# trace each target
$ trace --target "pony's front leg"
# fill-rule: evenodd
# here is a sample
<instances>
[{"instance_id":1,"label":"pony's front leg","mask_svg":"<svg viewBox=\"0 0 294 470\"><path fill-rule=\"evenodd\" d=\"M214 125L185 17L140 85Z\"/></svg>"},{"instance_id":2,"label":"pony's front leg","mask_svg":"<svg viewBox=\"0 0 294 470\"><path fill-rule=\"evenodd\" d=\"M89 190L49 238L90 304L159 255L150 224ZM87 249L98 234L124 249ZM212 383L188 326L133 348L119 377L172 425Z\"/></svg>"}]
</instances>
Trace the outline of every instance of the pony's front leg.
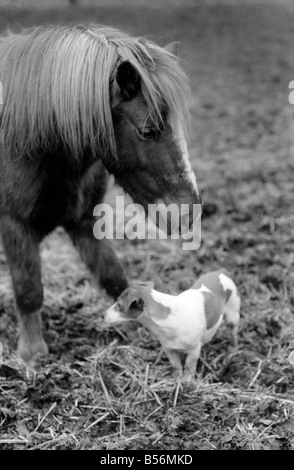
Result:
<instances>
[{"instance_id":1,"label":"pony's front leg","mask_svg":"<svg viewBox=\"0 0 294 470\"><path fill-rule=\"evenodd\" d=\"M68 232L74 244L80 253L82 259L94 277L106 291L111 296L115 299L128 287L128 282L124 271L109 240L104 239L100 240L95 239L93 233L93 220L84 220L74 229L68 229Z\"/></svg>"},{"instance_id":2,"label":"pony's front leg","mask_svg":"<svg viewBox=\"0 0 294 470\"><path fill-rule=\"evenodd\" d=\"M35 359L38 354L47 354L48 350L47 346L43 339L41 328L41 316L40 312L43 300L43 288L41 280L41 273L40 258L38 246L38 241L30 227L19 222L8 216L0 218L0 228L5 252L11 275L17 308L20 318L20 331L17 350L17 357L27 365L32 367Z\"/></svg>"}]
</instances>

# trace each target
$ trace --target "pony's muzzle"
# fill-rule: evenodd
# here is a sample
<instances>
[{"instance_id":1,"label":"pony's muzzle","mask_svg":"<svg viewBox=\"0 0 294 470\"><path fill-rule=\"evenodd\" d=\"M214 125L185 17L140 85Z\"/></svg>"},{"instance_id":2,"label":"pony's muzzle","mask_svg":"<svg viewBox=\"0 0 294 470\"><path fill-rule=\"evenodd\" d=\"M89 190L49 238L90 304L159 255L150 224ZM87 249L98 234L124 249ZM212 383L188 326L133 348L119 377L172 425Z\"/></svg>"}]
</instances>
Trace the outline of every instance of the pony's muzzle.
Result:
<instances>
[{"instance_id":1,"label":"pony's muzzle","mask_svg":"<svg viewBox=\"0 0 294 470\"><path fill-rule=\"evenodd\" d=\"M191 204L185 203L181 204L177 203L171 203L167 204L161 203L157 204L157 214L151 214L151 218L158 228L164 232L165 234L174 238L180 237L185 234L190 230L196 230L201 219L201 205L198 198L194 199L198 202Z\"/></svg>"},{"instance_id":2,"label":"pony's muzzle","mask_svg":"<svg viewBox=\"0 0 294 470\"><path fill-rule=\"evenodd\" d=\"M202 210L201 202L199 201L199 202L192 204L190 204L188 210L186 209L185 211L185 205L182 206L184 207L181 213L180 224L180 228L181 234L185 234L187 232L192 230L197 227L200 222L201 218Z\"/></svg>"}]
</instances>

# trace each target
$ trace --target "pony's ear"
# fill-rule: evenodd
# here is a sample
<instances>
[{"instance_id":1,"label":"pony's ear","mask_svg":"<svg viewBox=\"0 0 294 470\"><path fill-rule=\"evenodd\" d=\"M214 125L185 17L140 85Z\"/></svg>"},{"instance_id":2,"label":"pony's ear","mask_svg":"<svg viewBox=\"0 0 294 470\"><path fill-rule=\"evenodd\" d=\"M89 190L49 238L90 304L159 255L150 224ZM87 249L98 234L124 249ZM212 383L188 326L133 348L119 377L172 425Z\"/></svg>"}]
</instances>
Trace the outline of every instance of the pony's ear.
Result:
<instances>
[{"instance_id":1,"label":"pony's ear","mask_svg":"<svg viewBox=\"0 0 294 470\"><path fill-rule=\"evenodd\" d=\"M140 88L140 78L139 74L134 66L128 61L123 61L118 67L116 74L116 81L119 87L121 95L123 99L129 99L133 98L138 92Z\"/></svg>"},{"instance_id":2,"label":"pony's ear","mask_svg":"<svg viewBox=\"0 0 294 470\"><path fill-rule=\"evenodd\" d=\"M175 42L170 43L165 46L164 49L172 54L176 56L178 56L179 49L180 43L179 41L175 41Z\"/></svg>"}]
</instances>

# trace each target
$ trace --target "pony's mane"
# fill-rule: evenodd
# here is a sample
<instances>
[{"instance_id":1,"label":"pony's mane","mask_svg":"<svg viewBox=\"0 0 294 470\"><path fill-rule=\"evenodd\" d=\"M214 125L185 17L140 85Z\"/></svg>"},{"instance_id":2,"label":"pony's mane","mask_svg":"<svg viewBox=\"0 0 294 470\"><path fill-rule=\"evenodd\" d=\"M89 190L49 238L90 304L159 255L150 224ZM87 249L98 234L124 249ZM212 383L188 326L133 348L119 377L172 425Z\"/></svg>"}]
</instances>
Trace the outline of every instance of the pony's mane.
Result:
<instances>
[{"instance_id":1,"label":"pony's mane","mask_svg":"<svg viewBox=\"0 0 294 470\"><path fill-rule=\"evenodd\" d=\"M135 38L115 29L93 25L89 26L43 26L25 30L18 34L10 33L0 38L0 81L2 82L4 103L0 110L0 142L7 149L17 153L29 152L43 147L59 139L77 157L85 147L97 151L98 146L115 154L115 142L111 111L111 88L117 67L121 61L129 60L137 70L141 78L142 92L147 104L150 116L158 126L163 119L163 108L168 111L170 121L186 121L188 114L187 98L189 89L187 78L176 57L150 41L142 38Z\"/></svg>"}]
</instances>

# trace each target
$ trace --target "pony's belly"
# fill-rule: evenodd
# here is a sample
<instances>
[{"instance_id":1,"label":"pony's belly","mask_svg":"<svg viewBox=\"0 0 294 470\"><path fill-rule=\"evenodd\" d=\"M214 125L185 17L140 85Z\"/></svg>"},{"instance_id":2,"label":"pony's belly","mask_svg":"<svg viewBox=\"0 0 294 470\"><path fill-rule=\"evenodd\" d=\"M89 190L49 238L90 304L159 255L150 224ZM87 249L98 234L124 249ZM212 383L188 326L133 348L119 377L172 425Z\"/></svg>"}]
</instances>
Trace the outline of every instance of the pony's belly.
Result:
<instances>
[{"instance_id":1,"label":"pony's belly","mask_svg":"<svg viewBox=\"0 0 294 470\"><path fill-rule=\"evenodd\" d=\"M101 202L106 191L108 178L105 169L100 160L85 162L83 167L79 170L72 168L72 163L62 168L62 165L50 170L46 169L46 182L39 195L36 205L36 212L35 223L54 228L59 225L63 226L68 229L75 228L82 218L92 216L95 205Z\"/></svg>"}]
</instances>

